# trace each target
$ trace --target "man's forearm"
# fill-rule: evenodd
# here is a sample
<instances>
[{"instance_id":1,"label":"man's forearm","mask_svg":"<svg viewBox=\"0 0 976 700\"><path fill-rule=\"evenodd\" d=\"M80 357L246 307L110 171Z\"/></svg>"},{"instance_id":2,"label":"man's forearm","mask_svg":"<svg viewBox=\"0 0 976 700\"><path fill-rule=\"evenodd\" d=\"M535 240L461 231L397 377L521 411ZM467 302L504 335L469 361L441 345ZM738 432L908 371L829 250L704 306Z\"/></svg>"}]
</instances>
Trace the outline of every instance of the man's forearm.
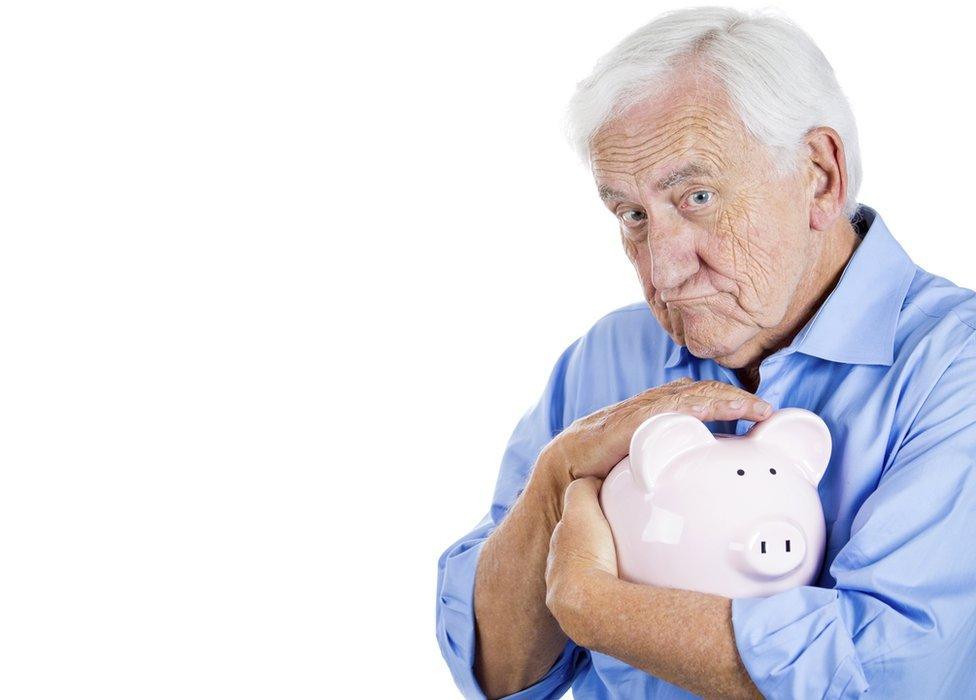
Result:
<instances>
[{"instance_id":1,"label":"man's forearm","mask_svg":"<svg viewBox=\"0 0 976 700\"><path fill-rule=\"evenodd\" d=\"M488 698L502 697L528 687L545 675L565 646L567 638L546 606L545 568L551 534L559 518L563 484L544 463L545 457L540 458L529 482L502 522L486 541L479 557L474 593L474 606L477 631L475 673Z\"/></svg>"},{"instance_id":2,"label":"man's forearm","mask_svg":"<svg viewBox=\"0 0 976 700\"><path fill-rule=\"evenodd\" d=\"M691 591L654 587L625 582L606 574L590 576L581 586L578 609L559 615L571 637L578 643L588 648L614 657L659 678L706 698L762 698L741 662L735 641L731 618L731 602L728 598Z\"/></svg>"}]
</instances>

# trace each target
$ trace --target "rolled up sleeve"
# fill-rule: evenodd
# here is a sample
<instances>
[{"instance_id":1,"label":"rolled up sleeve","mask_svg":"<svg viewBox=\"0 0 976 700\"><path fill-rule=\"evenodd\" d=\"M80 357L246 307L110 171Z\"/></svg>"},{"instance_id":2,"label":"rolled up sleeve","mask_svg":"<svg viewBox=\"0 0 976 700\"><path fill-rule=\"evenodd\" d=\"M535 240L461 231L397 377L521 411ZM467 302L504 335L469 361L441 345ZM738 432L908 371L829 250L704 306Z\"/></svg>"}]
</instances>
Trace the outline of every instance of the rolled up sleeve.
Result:
<instances>
[{"instance_id":1,"label":"rolled up sleeve","mask_svg":"<svg viewBox=\"0 0 976 700\"><path fill-rule=\"evenodd\" d=\"M436 617L436 635L442 654L458 687L466 698L486 698L474 674L476 639L474 608L474 586L479 556L486 540L504 518L523 488L542 449L564 426L563 398L567 372L578 340L564 352L554 368L541 398L521 419L512 434L503 456L490 511L472 531L452 544L438 558ZM589 660L589 652L569 641L546 675L530 687L507 697L528 699L557 698L562 696Z\"/></svg>"},{"instance_id":2,"label":"rolled up sleeve","mask_svg":"<svg viewBox=\"0 0 976 700\"><path fill-rule=\"evenodd\" d=\"M971 544L976 527L976 401L976 360L971 341L950 366L924 401L878 485L858 511L851 525L851 537L829 568L836 584L832 589L802 586L764 598L741 598L732 600L732 620L738 652L753 681L765 697L852 698L869 691L879 697L944 697L960 667L972 678L976 639L976 549Z\"/></svg>"},{"instance_id":3,"label":"rolled up sleeve","mask_svg":"<svg viewBox=\"0 0 976 700\"><path fill-rule=\"evenodd\" d=\"M803 586L766 598L750 598L732 599L733 628L740 656L754 682L765 697L820 697L839 698L856 697L867 690L869 686L850 632L841 614L838 598L845 593L837 590Z\"/></svg>"}]
</instances>

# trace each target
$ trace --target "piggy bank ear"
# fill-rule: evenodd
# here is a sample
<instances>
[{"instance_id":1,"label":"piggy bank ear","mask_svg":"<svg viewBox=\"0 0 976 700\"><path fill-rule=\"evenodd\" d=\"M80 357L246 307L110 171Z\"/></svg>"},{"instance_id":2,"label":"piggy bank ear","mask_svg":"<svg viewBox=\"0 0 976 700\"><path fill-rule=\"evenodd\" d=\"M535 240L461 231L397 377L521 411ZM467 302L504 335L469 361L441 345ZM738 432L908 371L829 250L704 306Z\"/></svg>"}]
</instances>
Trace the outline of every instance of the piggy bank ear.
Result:
<instances>
[{"instance_id":1,"label":"piggy bank ear","mask_svg":"<svg viewBox=\"0 0 976 700\"><path fill-rule=\"evenodd\" d=\"M650 493L661 474L675 458L692 448L714 442L715 438L701 421L687 414L676 412L668 412L655 415L642 423L633 434L630 445L630 454L631 470L638 487Z\"/></svg>"},{"instance_id":2,"label":"piggy bank ear","mask_svg":"<svg viewBox=\"0 0 976 700\"><path fill-rule=\"evenodd\" d=\"M778 411L768 418L758 423L750 430L749 437L755 439L764 444L772 445L799 462L804 475L814 487L818 485L828 466L832 445L829 429L822 419L812 412L798 408L786 408Z\"/></svg>"}]
</instances>

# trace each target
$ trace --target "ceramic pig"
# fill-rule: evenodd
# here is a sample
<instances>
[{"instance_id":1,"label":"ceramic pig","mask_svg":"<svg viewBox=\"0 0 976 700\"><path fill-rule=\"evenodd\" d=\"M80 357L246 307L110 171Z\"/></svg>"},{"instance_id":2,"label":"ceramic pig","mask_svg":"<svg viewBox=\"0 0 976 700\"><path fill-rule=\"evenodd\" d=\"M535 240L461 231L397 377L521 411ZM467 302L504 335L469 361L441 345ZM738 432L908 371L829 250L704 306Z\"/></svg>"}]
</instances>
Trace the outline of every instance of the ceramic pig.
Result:
<instances>
[{"instance_id":1,"label":"ceramic pig","mask_svg":"<svg viewBox=\"0 0 976 700\"><path fill-rule=\"evenodd\" d=\"M640 425L633 435L629 454L605 477L599 499L613 534L620 578L633 582L712 593L731 598L765 596L816 580L822 563L825 541L825 523L817 486L827 467L832 448L828 426L816 415L801 408L786 408L757 423L743 436L712 434L701 421L687 414L672 412L655 415Z\"/></svg>"}]
</instances>

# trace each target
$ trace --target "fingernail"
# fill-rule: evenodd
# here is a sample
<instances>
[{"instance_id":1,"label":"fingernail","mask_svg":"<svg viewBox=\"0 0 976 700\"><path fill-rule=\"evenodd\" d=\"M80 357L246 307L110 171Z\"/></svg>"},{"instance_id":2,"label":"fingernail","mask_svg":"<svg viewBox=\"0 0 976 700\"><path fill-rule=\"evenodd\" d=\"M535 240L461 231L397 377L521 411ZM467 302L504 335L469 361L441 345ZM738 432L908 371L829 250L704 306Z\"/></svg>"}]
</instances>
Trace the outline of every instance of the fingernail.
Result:
<instances>
[{"instance_id":1,"label":"fingernail","mask_svg":"<svg viewBox=\"0 0 976 700\"><path fill-rule=\"evenodd\" d=\"M693 405L692 407L691 405L691 410L697 412L701 412L705 410L705 406L703 405Z\"/></svg>"},{"instance_id":2,"label":"fingernail","mask_svg":"<svg viewBox=\"0 0 976 700\"><path fill-rule=\"evenodd\" d=\"M770 412L772 407L769 403L762 401L758 401L755 405L757 410L761 415L765 415Z\"/></svg>"},{"instance_id":3,"label":"fingernail","mask_svg":"<svg viewBox=\"0 0 976 700\"><path fill-rule=\"evenodd\" d=\"M742 399L736 399L731 401L729 405L732 407L736 408L740 407L744 405L744 400Z\"/></svg>"}]
</instances>

